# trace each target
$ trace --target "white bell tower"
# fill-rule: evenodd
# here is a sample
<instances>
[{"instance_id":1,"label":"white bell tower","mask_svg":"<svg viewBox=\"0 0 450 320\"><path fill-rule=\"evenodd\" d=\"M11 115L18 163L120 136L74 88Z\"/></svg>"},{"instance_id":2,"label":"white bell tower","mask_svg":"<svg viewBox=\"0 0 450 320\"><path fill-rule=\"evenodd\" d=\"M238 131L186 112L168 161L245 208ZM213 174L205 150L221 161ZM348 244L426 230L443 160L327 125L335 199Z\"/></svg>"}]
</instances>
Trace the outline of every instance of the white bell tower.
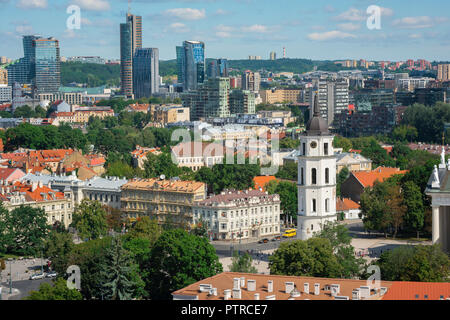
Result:
<instances>
[{"instance_id":1,"label":"white bell tower","mask_svg":"<svg viewBox=\"0 0 450 320\"><path fill-rule=\"evenodd\" d=\"M312 237L314 233L321 230L323 225L327 222L332 222L337 220L336 207L336 158L334 154L333 143L334 136L329 132L327 121L321 118L320 110L318 100L318 94L316 93L314 104L314 112L313 116L306 126L306 131L300 138L300 147L298 161L298 232L298 238L302 240L306 240Z\"/></svg>"}]
</instances>

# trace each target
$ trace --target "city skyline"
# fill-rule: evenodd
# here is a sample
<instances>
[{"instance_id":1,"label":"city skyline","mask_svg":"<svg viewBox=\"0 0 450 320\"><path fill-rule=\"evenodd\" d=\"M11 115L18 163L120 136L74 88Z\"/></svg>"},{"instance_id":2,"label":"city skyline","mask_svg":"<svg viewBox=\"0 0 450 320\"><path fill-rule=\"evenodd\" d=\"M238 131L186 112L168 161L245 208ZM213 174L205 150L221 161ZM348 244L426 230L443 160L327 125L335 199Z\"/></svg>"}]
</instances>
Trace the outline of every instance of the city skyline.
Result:
<instances>
[{"instance_id":1,"label":"city skyline","mask_svg":"<svg viewBox=\"0 0 450 320\"><path fill-rule=\"evenodd\" d=\"M143 47L159 48L161 61L175 59L175 47L185 40L205 41L207 58L247 59L249 55L256 55L268 60L271 51L275 51L278 57L283 57L283 47L287 47L287 58L304 58L316 60L364 59L371 60L399 60L423 58L434 61L449 61L447 52L450 47L450 19L441 14L450 8L449 3L434 1L438 6L413 0L407 4L378 1L354 0L330 5L327 1L319 0L312 3L300 3L290 0L282 1L285 5L273 6L266 0L229 1L187 0L166 1L134 1L131 6L131 14L142 15ZM21 1L1 0L6 16L0 23L1 35L4 40L0 46L0 55L17 59L23 56L21 41L23 35L39 34L52 36L60 40L61 56L100 56L119 60L120 48L119 27L128 8L126 0L98 0L94 1L74 0L62 3L51 0ZM381 30L369 30L366 25L367 16L366 11L371 4L382 7ZM71 3L81 7L81 30L67 30L66 21L70 15L65 12Z\"/></svg>"}]
</instances>

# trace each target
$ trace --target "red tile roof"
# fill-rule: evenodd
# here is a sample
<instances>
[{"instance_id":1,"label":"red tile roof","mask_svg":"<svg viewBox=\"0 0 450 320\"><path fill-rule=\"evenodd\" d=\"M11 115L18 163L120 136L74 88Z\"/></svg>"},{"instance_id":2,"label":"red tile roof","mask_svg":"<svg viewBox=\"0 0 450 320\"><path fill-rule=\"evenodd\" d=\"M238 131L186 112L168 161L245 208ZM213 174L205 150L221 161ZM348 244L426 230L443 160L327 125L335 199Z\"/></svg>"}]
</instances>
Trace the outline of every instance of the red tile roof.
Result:
<instances>
[{"instance_id":1,"label":"red tile roof","mask_svg":"<svg viewBox=\"0 0 450 320\"><path fill-rule=\"evenodd\" d=\"M450 283L439 283L417 282L394 282L390 289L383 298L383 300L437 300L450 298Z\"/></svg>"},{"instance_id":2,"label":"red tile roof","mask_svg":"<svg viewBox=\"0 0 450 320\"><path fill-rule=\"evenodd\" d=\"M255 185L255 189L261 189L264 191L267 184L271 181L278 181L276 177L274 176L258 176L253 179Z\"/></svg>"},{"instance_id":3,"label":"red tile roof","mask_svg":"<svg viewBox=\"0 0 450 320\"><path fill-rule=\"evenodd\" d=\"M352 172L356 179L362 184L364 188L373 187L376 181L382 182L397 174L405 174L409 171L405 170L401 170L398 168L379 167L374 170L369 172Z\"/></svg>"},{"instance_id":4,"label":"red tile roof","mask_svg":"<svg viewBox=\"0 0 450 320\"><path fill-rule=\"evenodd\" d=\"M336 200L336 211L343 211L356 210L360 209L360 205L348 198L342 198L344 199L338 198Z\"/></svg>"}]
</instances>

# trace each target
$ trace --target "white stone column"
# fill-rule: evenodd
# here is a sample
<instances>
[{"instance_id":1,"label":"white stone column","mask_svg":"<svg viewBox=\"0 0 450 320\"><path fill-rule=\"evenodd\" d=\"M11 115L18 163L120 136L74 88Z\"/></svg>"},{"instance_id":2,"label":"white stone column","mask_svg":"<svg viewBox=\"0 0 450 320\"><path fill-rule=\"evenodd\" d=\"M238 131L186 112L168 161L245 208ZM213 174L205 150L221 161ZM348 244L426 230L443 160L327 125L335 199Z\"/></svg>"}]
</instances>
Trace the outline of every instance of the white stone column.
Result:
<instances>
[{"instance_id":1,"label":"white stone column","mask_svg":"<svg viewBox=\"0 0 450 320\"><path fill-rule=\"evenodd\" d=\"M432 243L434 244L439 242L440 238L440 223L439 219L440 213L440 207L438 206L433 206L432 209Z\"/></svg>"}]
</instances>

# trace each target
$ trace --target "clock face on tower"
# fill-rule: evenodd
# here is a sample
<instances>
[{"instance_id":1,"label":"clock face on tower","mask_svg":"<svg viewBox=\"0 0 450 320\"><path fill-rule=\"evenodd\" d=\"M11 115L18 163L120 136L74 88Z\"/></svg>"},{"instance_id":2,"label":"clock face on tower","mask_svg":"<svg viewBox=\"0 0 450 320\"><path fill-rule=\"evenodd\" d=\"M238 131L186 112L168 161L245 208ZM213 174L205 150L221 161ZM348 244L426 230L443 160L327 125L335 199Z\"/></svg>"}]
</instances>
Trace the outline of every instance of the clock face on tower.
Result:
<instances>
[{"instance_id":1,"label":"clock face on tower","mask_svg":"<svg viewBox=\"0 0 450 320\"><path fill-rule=\"evenodd\" d=\"M313 141L313 143L312 141L310 145L312 149L315 149L317 146L317 142Z\"/></svg>"}]
</instances>

